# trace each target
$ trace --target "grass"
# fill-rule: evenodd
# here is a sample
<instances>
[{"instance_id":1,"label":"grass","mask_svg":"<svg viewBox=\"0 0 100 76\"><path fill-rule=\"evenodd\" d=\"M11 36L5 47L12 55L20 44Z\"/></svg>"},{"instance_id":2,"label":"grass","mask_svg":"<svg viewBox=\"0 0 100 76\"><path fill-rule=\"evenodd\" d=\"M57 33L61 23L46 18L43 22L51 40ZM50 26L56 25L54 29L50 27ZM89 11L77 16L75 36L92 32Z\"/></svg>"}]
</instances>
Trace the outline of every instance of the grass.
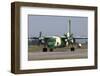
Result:
<instances>
[{"instance_id":1,"label":"grass","mask_svg":"<svg viewBox=\"0 0 100 76\"><path fill-rule=\"evenodd\" d=\"M43 49L43 48L42 44L41 46L36 45L32 45L28 47L29 52L35 52L39 51Z\"/></svg>"}]
</instances>

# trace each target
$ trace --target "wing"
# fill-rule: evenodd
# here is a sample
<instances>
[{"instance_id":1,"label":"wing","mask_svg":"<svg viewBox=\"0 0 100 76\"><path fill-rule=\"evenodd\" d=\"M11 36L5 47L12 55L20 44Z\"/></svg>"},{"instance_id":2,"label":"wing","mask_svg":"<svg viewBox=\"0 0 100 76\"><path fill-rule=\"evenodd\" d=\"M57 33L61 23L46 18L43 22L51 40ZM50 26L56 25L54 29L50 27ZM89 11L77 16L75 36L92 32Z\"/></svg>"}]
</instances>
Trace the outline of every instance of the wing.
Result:
<instances>
[{"instance_id":1,"label":"wing","mask_svg":"<svg viewBox=\"0 0 100 76\"><path fill-rule=\"evenodd\" d=\"M76 39L87 39L89 38L83 37L73 37Z\"/></svg>"},{"instance_id":2,"label":"wing","mask_svg":"<svg viewBox=\"0 0 100 76\"><path fill-rule=\"evenodd\" d=\"M39 37L30 37L27 39L39 39Z\"/></svg>"},{"instance_id":3,"label":"wing","mask_svg":"<svg viewBox=\"0 0 100 76\"><path fill-rule=\"evenodd\" d=\"M66 37L65 36L61 36L61 39L66 39Z\"/></svg>"}]
</instances>

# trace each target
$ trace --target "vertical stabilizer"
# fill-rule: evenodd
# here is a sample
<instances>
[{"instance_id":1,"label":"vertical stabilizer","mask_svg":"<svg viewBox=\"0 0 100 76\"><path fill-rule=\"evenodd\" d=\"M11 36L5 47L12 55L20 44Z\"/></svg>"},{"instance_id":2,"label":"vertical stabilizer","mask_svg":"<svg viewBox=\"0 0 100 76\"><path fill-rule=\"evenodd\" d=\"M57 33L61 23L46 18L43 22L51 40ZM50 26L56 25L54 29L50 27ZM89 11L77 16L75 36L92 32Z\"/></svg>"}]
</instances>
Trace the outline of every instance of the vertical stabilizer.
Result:
<instances>
[{"instance_id":1,"label":"vertical stabilizer","mask_svg":"<svg viewBox=\"0 0 100 76\"><path fill-rule=\"evenodd\" d=\"M40 32L39 35L40 38L42 36L42 32Z\"/></svg>"},{"instance_id":2,"label":"vertical stabilizer","mask_svg":"<svg viewBox=\"0 0 100 76\"><path fill-rule=\"evenodd\" d=\"M71 34L71 19L69 17L69 21L68 30L69 34Z\"/></svg>"}]
</instances>

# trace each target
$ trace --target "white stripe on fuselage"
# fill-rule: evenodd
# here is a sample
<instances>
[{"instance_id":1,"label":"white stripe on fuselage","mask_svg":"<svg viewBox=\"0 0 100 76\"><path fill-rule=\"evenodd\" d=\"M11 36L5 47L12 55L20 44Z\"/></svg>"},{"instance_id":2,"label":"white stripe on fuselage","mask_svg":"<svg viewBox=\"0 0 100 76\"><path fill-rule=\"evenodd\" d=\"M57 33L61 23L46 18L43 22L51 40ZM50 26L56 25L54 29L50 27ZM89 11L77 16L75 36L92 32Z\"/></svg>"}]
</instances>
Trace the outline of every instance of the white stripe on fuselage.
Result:
<instances>
[{"instance_id":1,"label":"white stripe on fuselage","mask_svg":"<svg viewBox=\"0 0 100 76\"><path fill-rule=\"evenodd\" d=\"M57 36L54 36L52 37L56 39L55 46L60 46L61 44L61 38Z\"/></svg>"}]
</instances>

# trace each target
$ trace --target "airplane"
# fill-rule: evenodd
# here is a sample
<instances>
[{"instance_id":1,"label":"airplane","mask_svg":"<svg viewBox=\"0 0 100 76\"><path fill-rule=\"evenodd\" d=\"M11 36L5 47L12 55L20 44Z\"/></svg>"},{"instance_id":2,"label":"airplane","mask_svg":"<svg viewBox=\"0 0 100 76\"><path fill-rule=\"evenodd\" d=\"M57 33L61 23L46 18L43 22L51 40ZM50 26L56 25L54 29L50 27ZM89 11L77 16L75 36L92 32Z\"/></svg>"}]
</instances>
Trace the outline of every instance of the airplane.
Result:
<instances>
[{"instance_id":1,"label":"airplane","mask_svg":"<svg viewBox=\"0 0 100 76\"><path fill-rule=\"evenodd\" d=\"M77 37L77 38L74 37L72 32L71 31L71 19L69 19L68 23L69 21L68 32L66 33L62 36L55 36L57 35L53 36L42 36L42 32L40 32L39 37L32 37L28 39L37 39L39 41L39 45L44 45L43 52L47 52L49 47L49 51L51 52L55 49L58 48L69 47L71 51L75 51L75 45L77 45L77 47L81 48L82 44L80 43L76 43L76 39L88 39L86 38L82 38L84 37L80 38Z\"/></svg>"}]
</instances>

